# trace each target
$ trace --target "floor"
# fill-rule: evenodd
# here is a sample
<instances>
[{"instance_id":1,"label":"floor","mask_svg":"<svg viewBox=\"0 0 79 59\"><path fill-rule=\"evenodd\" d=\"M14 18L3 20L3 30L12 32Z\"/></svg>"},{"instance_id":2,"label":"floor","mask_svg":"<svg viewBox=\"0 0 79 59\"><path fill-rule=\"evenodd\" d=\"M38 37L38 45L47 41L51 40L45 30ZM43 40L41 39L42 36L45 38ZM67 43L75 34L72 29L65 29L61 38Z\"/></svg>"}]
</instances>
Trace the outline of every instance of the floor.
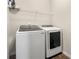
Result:
<instances>
[{"instance_id":1,"label":"floor","mask_svg":"<svg viewBox=\"0 0 79 59\"><path fill-rule=\"evenodd\" d=\"M56 56L49 59L71 59L69 58L63 54L60 54ZM9 57L11 58L9 59L16 59L16 56L14 55Z\"/></svg>"}]
</instances>

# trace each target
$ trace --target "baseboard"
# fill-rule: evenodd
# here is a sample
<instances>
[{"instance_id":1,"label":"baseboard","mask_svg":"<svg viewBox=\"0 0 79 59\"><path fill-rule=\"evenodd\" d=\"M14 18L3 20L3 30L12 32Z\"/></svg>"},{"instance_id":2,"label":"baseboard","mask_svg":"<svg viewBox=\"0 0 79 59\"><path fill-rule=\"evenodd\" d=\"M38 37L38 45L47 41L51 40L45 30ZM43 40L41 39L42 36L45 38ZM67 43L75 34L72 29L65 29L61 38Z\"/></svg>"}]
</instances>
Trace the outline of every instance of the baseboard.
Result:
<instances>
[{"instance_id":1,"label":"baseboard","mask_svg":"<svg viewBox=\"0 0 79 59\"><path fill-rule=\"evenodd\" d=\"M71 55L64 51L63 50L63 54L70 58L71 59Z\"/></svg>"},{"instance_id":2,"label":"baseboard","mask_svg":"<svg viewBox=\"0 0 79 59\"><path fill-rule=\"evenodd\" d=\"M10 56L12 55L16 55L16 52L12 52L11 51Z\"/></svg>"}]
</instances>

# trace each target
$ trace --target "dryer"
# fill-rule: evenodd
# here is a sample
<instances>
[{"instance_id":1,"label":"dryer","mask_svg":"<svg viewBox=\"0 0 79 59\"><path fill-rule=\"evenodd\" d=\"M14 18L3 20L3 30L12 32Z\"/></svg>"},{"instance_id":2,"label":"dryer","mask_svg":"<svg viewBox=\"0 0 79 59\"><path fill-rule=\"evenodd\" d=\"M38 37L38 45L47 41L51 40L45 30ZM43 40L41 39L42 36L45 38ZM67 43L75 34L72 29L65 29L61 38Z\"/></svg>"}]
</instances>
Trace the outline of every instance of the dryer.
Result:
<instances>
[{"instance_id":1,"label":"dryer","mask_svg":"<svg viewBox=\"0 0 79 59\"><path fill-rule=\"evenodd\" d=\"M45 31L46 45L46 58L49 58L61 52L62 52L63 46L62 42L63 40L63 32L61 28L54 27L50 26L44 26L41 28L45 30Z\"/></svg>"}]
</instances>

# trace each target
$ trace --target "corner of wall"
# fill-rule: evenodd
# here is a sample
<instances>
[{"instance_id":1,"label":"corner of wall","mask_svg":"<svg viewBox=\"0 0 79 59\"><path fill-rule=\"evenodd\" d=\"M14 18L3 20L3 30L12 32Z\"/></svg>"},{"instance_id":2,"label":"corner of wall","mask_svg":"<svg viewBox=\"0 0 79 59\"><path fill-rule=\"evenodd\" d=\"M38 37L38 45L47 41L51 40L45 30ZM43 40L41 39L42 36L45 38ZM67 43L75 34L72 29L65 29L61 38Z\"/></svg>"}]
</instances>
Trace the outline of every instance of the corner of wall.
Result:
<instances>
[{"instance_id":1,"label":"corner of wall","mask_svg":"<svg viewBox=\"0 0 79 59\"><path fill-rule=\"evenodd\" d=\"M63 51L63 54L70 58L71 59L71 55L65 51Z\"/></svg>"}]
</instances>

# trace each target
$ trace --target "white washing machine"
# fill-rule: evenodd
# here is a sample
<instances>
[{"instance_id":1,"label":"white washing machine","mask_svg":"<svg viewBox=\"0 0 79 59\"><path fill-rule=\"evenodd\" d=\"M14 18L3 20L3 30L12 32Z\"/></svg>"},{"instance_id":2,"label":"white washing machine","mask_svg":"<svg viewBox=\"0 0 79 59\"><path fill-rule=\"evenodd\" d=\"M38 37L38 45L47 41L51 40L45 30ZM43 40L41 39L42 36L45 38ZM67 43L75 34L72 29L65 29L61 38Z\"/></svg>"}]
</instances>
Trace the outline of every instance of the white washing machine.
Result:
<instances>
[{"instance_id":1,"label":"white washing machine","mask_svg":"<svg viewBox=\"0 0 79 59\"><path fill-rule=\"evenodd\" d=\"M63 46L62 42L63 38L63 32L61 28L54 27L46 26L48 27L45 26L41 28L44 29L46 33L45 38L46 36L46 58L49 58L61 52L62 52Z\"/></svg>"},{"instance_id":2,"label":"white washing machine","mask_svg":"<svg viewBox=\"0 0 79 59\"><path fill-rule=\"evenodd\" d=\"M35 25L21 25L18 29L16 33L16 59L45 59L45 31L40 28L39 26Z\"/></svg>"}]
</instances>

